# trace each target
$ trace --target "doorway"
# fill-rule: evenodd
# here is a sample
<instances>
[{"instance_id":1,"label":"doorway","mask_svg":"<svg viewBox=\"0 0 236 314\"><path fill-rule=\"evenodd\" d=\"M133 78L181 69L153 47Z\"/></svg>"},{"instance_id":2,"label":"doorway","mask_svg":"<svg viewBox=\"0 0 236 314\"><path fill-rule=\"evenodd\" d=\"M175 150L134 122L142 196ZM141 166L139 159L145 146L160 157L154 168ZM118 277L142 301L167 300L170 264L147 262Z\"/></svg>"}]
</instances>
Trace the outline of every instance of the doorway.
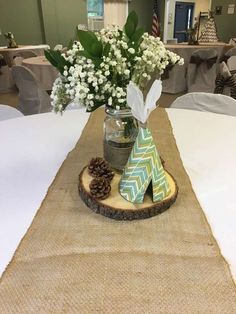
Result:
<instances>
[{"instance_id":1,"label":"doorway","mask_svg":"<svg viewBox=\"0 0 236 314\"><path fill-rule=\"evenodd\" d=\"M174 38L178 38L178 42L187 42L188 38L187 31L188 28L192 27L193 17L194 7L194 3L186 2L176 2L175 9L175 14L174 33Z\"/></svg>"}]
</instances>

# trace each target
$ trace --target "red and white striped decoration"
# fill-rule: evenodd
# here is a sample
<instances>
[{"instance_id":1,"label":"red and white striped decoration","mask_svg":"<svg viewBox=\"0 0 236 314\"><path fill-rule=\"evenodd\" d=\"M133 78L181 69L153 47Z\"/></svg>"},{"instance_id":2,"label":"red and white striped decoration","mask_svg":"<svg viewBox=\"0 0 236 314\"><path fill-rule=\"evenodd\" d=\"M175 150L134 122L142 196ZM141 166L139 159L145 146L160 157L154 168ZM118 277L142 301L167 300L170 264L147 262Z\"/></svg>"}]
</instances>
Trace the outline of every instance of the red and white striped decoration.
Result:
<instances>
[{"instance_id":1,"label":"red and white striped decoration","mask_svg":"<svg viewBox=\"0 0 236 314\"><path fill-rule=\"evenodd\" d=\"M156 37L160 37L160 25L158 19L158 9L157 0L154 0L153 16L152 23L152 36Z\"/></svg>"}]
</instances>

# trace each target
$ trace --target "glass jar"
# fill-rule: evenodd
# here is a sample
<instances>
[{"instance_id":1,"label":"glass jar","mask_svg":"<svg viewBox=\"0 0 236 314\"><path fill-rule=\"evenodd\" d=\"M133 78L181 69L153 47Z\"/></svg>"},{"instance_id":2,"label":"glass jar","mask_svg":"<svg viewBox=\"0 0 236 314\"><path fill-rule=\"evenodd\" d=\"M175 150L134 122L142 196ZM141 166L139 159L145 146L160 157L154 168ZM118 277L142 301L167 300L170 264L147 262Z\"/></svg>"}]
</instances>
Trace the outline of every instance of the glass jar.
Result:
<instances>
[{"instance_id":1,"label":"glass jar","mask_svg":"<svg viewBox=\"0 0 236 314\"><path fill-rule=\"evenodd\" d=\"M130 109L114 110L116 109L106 108L106 116L104 122L104 146L103 144L104 152L104 158L110 165L113 169L119 172L123 170L126 164L130 154L138 133L138 123L136 119L132 115Z\"/></svg>"}]
</instances>

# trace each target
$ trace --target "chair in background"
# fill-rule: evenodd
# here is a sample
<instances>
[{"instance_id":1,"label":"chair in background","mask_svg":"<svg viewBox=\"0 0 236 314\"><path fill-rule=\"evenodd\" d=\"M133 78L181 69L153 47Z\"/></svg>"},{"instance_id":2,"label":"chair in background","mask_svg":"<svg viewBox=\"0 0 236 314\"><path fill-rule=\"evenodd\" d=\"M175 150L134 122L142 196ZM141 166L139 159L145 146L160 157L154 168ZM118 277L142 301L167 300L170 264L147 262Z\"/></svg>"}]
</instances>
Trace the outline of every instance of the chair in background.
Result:
<instances>
[{"instance_id":1,"label":"chair in background","mask_svg":"<svg viewBox=\"0 0 236 314\"><path fill-rule=\"evenodd\" d=\"M49 96L43 88L39 81L37 80L35 76L28 68L21 66L12 66L12 72L13 78L17 87L19 90L19 100L18 107L21 112L25 115L29 115L34 114L47 112L51 111L51 101Z\"/></svg>"},{"instance_id":2,"label":"chair in background","mask_svg":"<svg viewBox=\"0 0 236 314\"><path fill-rule=\"evenodd\" d=\"M230 57L235 56L236 56L236 46L234 47L233 47L230 49L225 53L224 54L220 59L220 62L224 62L227 63L227 61Z\"/></svg>"},{"instance_id":3,"label":"chair in background","mask_svg":"<svg viewBox=\"0 0 236 314\"><path fill-rule=\"evenodd\" d=\"M14 54L14 57L23 57L24 59L26 58L37 57L37 55L34 51L30 50L22 50L24 51L19 51Z\"/></svg>"},{"instance_id":4,"label":"chair in background","mask_svg":"<svg viewBox=\"0 0 236 314\"><path fill-rule=\"evenodd\" d=\"M0 121L6 120L10 119L24 116L20 111L15 108L8 105L6 105L0 104Z\"/></svg>"},{"instance_id":5,"label":"chair in background","mask_svg":"<svg viewBox=\"0 0 236 314\"><path fill-rule=\"evenodd\" d=\"M236 116L236 100L230 97L224 95L199 92L195 92L193 93L189 93L179 97L171 104L170 108L187 109L201 111L206 111L221 114Z\"/></svg>"},{"instance_id":6,"label":"chair in background","mask_svg":"<svg viewBox=\"0 0 236 314\"><path fill-rule=\"evenodd\" d=\"M236 99L236 56L233 56L228 59L227 64L224 61L220 63L219 68L219 72L216 78L215 84L215 88L214 93L217 94L221 94L229 96L235 99Z\"/></svg>"},{"instance_id":7,"label":"chair in background","mask_svg":"<svg viewBox=\"0 0 236 314\"><path fill-rule=\"evenodd\" d=\"M231 74L235 74L236 72L236 55L234 55L230 57L227 61L227 66L229 70L231 73Z\"/></svg>"},{"instance_id":8,"label":"chair in background","mask_svg":"<svg viewBox=\"0 0 236 314\"><path fill-rule=\"evenodd\" d=\"M163 76L162 77L162 91L165 93L176 94L187 90L186 77L186 68L183 66L177 64L172 67L168 69L168 66L166 69Z\"/></svg>"},{"instance_id":9,"label":"chair in background","mask_svg":"<svg viewBox=\"0 0 236 314\"><path fill-rule=\"evenodd\" d=\"M33 57L37 57L37 54L34 52L30 50L24 50L26 51L22 50L24 51L19 51L14 54L13 61L13 65L21 65L24 59L30 58Z\"/></svg>"},{"instance_id":10,"label":"chair in background","mask_svg":"<svg viewBox=\"0 0 236 314\"><path fill-rule=\"evenodd\" d=\"M232 48L228 50L228 51L224 54L229 57L234 56L236 55L236 47L232 47Z\"/></svg>"},{"instance_id":11,"label":"chair in background","mask_svg":"<svg viewBox=\"0 0 236 314\"><path fill-rule=\"evenodd\" d=\"M0 56L0 93L7 93L13 90L14 88L14 83L12 77L12 75L10 69L7 64L3 56L1 54Z\"/></svg>"},{"instance_id":12,"label":"chair in background","mask_svg":"<svg viewBox=\"0 0 236 314\"><path fill-rule=\"evenodd\" d=\"M191 55L190 62L187 69L187 82L188 92L205 92L214 93L216 74L217 50L213 49L198 49Z\"/></svg>"},{"instance_id":13,"label":"chair in background","mask_svg":"<svg viewBox=\"0 0 236 314\"><path fill-rule=\"evenodd\" d=\"M232 45L236 45L236 38L232 38L229 40L229 44Z\"/></svg>"}]
</instances>

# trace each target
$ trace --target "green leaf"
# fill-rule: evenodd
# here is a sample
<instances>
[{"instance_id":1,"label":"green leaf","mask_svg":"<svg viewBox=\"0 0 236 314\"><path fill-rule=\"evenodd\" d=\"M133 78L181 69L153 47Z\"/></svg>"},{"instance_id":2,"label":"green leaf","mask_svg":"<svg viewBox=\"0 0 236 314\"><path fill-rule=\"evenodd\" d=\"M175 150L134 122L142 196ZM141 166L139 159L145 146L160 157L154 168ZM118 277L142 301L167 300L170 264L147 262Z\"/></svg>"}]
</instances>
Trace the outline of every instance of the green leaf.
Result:
<instances>
[{"instance_id":1,"label":"green leaf","mask_svg":"<svg viewBox=\"0 0 236 314\"><path fill-rule=\"evenodd\" d=\"M132 41L137 42L138 42L144 33L144 28L140 28L136 30L131 39Z\"/></svg>"},{"instance_id":2,"label":"green leaf","mask_svg":"<svg viewBox=\"0 0 236 314\"><path fill-rule=\"evenodd\" d=\"M102 43L99 41L93 43L92 44L89 51L92 55L96 57L100 57L102 56L103 48Z\"/></svg>"},{"instance_id":3,"label":"green leaf","mask_svg":"<svg viewBox=\"0 0 236 314\"><path fill-rule=\"evenodd\" d=\"M137 14L133 11L128 15L126 23L124 27L125 32L127 36L127 37L131 39L131 38L135 32L138 24L138 18Z\"/></svg>"},{"instance_id":4,"label":"green leaf","mask_svg":"<svg viewBox=\"0 0 236 314\"><path fill-rule=\"evenodd\" d=\"M87 59L91 59L92 61L93 56L89 54L86 50L82 50L78 52L79 57L80 56L83 56Z\"/></svg>"},{"instance_id":5,"label":"green leaf","mask_svg":"<svg viewBox=\"0 0 236 314\"><path fill-rule=\"evenodd\" d=\"M108 43L106 43L105 47L104 45L103 55L106 57L108 57L110 51L111 45Z\"/></svg>"},{"instance_id":6,"label":"green leaf","mask_svg":"<svg viewBox=\"0 0 236 314\"><path fill-rule=\"evenodd\" d=\"M84 48L84 49L88 50L89 49L89 45L91 45L95 40L96 42L97 38L95 34L93 32L89 31L79 30L77 28L77 32L78 38L80 42Z\"/></svg>"},{"instance_id":7,"label":"green leaf","mask_svg":"<svg viewBox=\"0 0 236 314\"><path fill-rule=\"evenodd\" d=\"M92 55L88 54L90 53L85 50L80 50L79 52L78 50L78 55L86 57L88 59L92 59Z\"/></svg>"},{"instance_id":8,"label":"green leaf","mask_svg":"<svg viewBox=\"0 0 236 314\"><path fill-rule=\"evenodd\" d=\"M97 68L101 63L102 61L103 60L97 57L93 57L92 61L93 61L94 64Z\"/></svg>"},{"instance_id":9,"label":"green leaf","mask_svg":"<svg viewBox=\"0 0 236 314\"><path fill-rule=\"evenodd\" d=\"M125 33L127 36L127 37L131 39L131 38L135 31L134 26L134 24L130 22L129 23L127 22L124 27Z\"/></svg>"},{"instance_id":10,"label":"green leaf","mask_svg":"<svg viewBox=\"0 0 236 314\"><path fill-rule=\"evenodd\" d=\"M79 50L78 55L86 57L87 59L91 59L95 66L98 67L102 61L102 59L97 57L92 56L90 53L84 50L81 51L80 52Z\"/></svg>"},{"instance_id":11,"label":"green leaf","mask_svg":"<svg viewBox=\"0 0 236 314\"><path fill-rule=\"evenodd\" d=\"M89 52L92 55L96 57L101 57L102 55L102 43L101 43L93 32L89 31L77 30L79 40L84 49L85 50Z\"/></svg>"},{"instance_id":12,"label":"green leaf","mask_svg":"<svg viewBox=\"0 0 236 314\"><path fill-rule=\"evenodd\" d=\"M69 68L70 64L70 63L63 58L65 57L62 56L60 51L56 51L52 50L49 49L44 52L45 56L50 63L59 70L59 72L63 75L64 70L64 66L67 65Z\"/></svg>"},{"instance_id":13,"label":"green leaf","mask_svg":"<svg viewBox=\"0 0 236 314\"><path fill-rule=\"evenodd\" d=\"M52 56L54 55L51 55L50 50L46 50L45 49L44 54L46 58L53 66L57 68L58 64L57 60Z\"/></svg>"},{"instance_id":14,"label":"green leaf","mask_svg":"<svg viewBox=\"0 0 236 314\"><path fill-rule=\"evenodd\" d=\"M129 14L128 19L132 20L133 24L134 22L135 29L135 31L138 25L138 16L135 11L133 11Z\"/></svg>"}]
</instances>

